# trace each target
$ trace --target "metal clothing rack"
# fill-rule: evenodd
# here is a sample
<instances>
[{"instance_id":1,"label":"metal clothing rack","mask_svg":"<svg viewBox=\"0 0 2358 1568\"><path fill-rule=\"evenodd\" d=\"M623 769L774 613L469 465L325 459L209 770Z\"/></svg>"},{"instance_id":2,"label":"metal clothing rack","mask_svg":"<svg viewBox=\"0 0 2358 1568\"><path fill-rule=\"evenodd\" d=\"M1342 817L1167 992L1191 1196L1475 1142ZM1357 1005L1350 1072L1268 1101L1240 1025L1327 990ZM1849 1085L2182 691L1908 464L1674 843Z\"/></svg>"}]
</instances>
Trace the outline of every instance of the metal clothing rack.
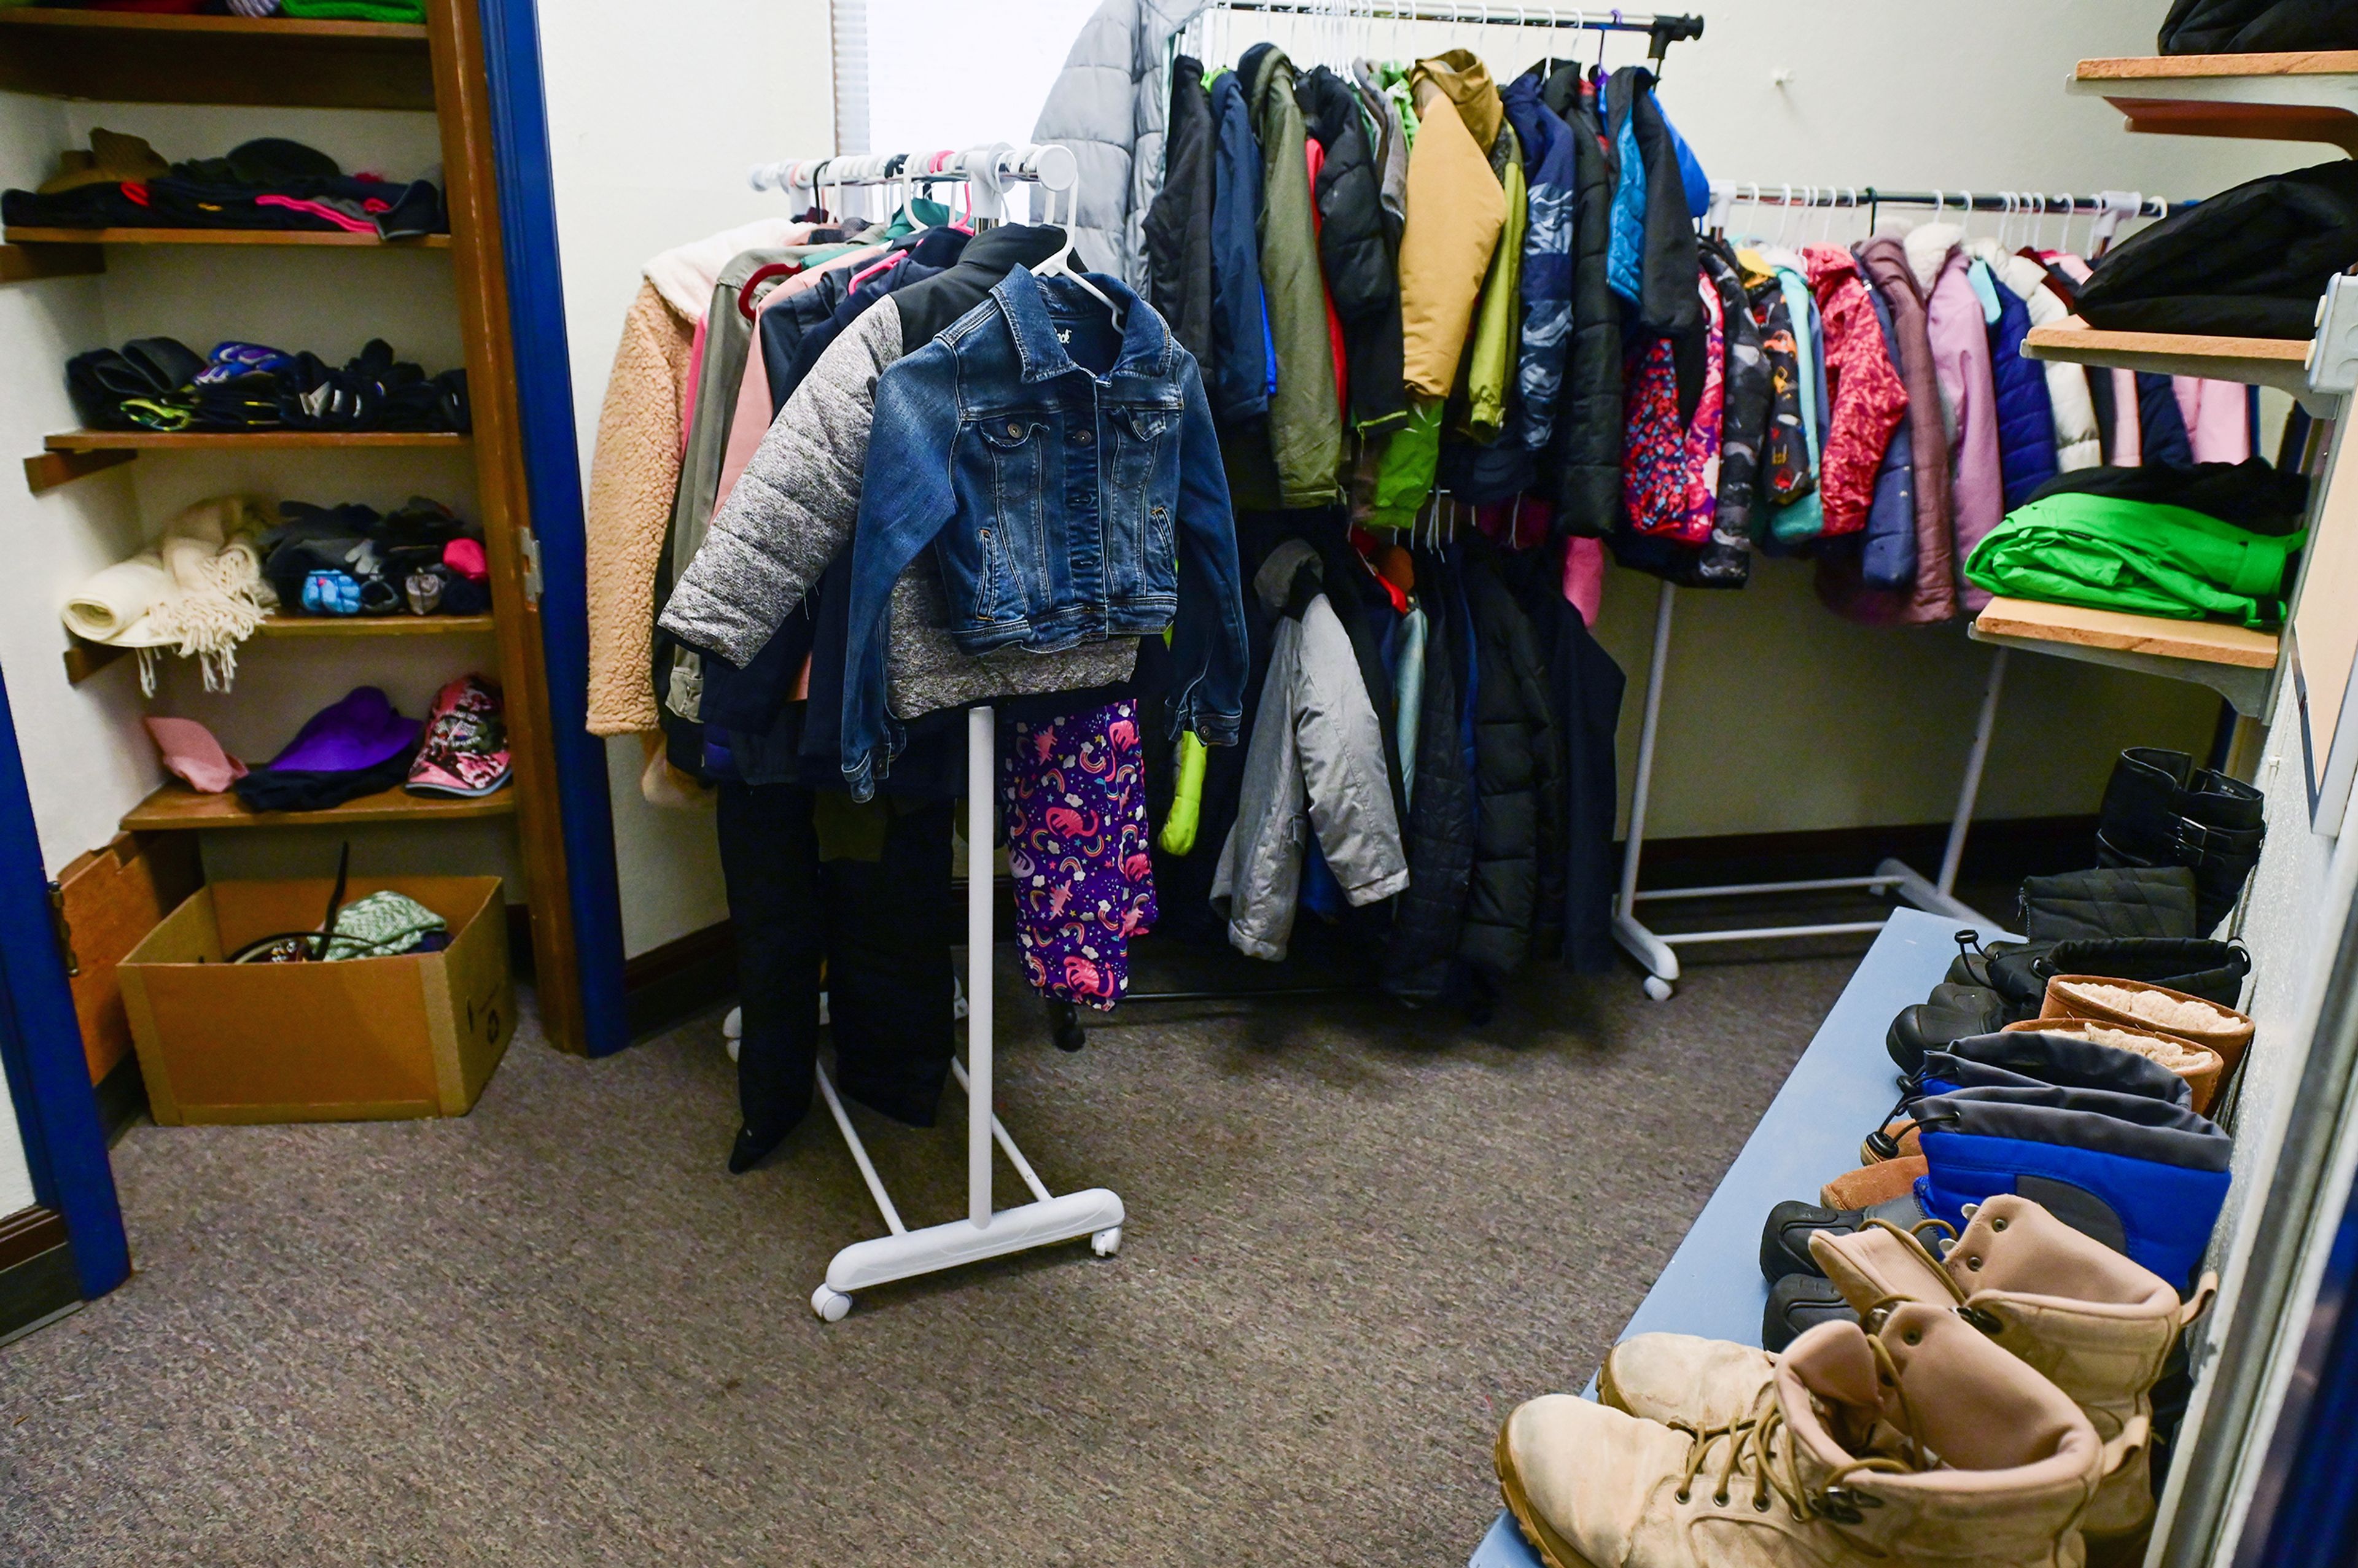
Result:
<instances>
[{"instance_id":1,"label":"metal clothing rack","mask_svg":"<svg viewBox=\"0 0 2358 1568\"><path fill-rule=\"evenodd\" d=\"M1306 4L1272 0L1214 0L1207 11L1253 12L1300 16L1308 20L1361 24L1419 21L1473 26L1504 26L1648 34L1650 58L1660 61L1671 43L1702 38L1705 23L1702 16L1626 12L1616 9L1591 10L1546 3L1503 5L1491 0L1475 4L1378 4L1373 0L1311 0Z\"/></svg>"},{"instance_id":2,"label":"metal clothing rack","mask_svg":"<svg viewBox=\"0 0 2358 1568\"><path fill-rule=\"evenodd\" d=\"M826 1322L841 1321L858 1290L1087 1236L1100 1257L1118 1250L1126 1217L1120 1197L1103 1187L1052 1195L993 1111L993 878L974 873L996 835L996 713L987 703L968 708L967 839L970 860L968 884L967 1061L953 1061L953 1073L968 1098L968 1217L911 1230L899 1214L823 1064L816 1067L817 1087L889 1231L838 1250L811 1299L812 1309ZM1076 166L1068 147L1001 143L964 150L789 161L758 166L749 176L754 187L805 194L835 189L960 181L968 185L978 225L1001 220L1009 184L1030 183L1045 191L1053 222L1057 197L1076 202ZM1033 1201L1005 1210L994 1207L992 1151L995 1142L1032 1195Z\"/></svg>"},{"instance_id":3,"label":"metal clothing rack","mask_svg":"<svg viewBox=\"0 0 2358 1568\"><path fill-rule=\"evenodd\" d=\"M1855 890L1895 894L1918 907L1978 926L1994 924L1952 895L1992 738L2008 653L1999 647L1992 660L1938 877L1931 880L1898 858L1884 858L1873 875L1639 891L1638 887L1676 589L1667 579L1660 587L1628 834L1613 914L1614 939L1645 969L1644 990L1656 1000L1669 1000L1682 973L1675 947L1692 945L1870 933L1882 929L1887 920L1754 926L1666 934L1655 932L1637 917L1637 903Z\"/></svg>"}]
</instances>

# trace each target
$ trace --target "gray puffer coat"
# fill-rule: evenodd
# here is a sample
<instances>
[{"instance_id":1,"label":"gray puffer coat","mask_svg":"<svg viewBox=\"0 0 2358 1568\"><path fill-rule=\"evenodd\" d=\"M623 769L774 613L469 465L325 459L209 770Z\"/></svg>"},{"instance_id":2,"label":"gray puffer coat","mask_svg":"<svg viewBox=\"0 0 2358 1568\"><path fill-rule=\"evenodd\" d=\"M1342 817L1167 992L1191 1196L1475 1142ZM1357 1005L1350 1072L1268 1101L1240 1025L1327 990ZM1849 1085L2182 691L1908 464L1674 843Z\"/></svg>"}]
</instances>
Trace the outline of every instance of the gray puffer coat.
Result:
<instances>
[{"instance_id":1,"label":"gray puffer coat","mask_svg":"<svg viewBox=\"0 0 2358 1568\"><path fill-rule=\"evenodd\" d=\"M1170 45L1176 33L1208 5L1208 0L1105 0L1082 27L1034 124L1033 141L1062 143L1073 151L1078 167L1077 216L1071 227L1076 248L1088 269L1113 274L1143 296L1148 291L1143 222L1163 178Z\"/></svg>"},{"instance_id":2,"label":"gray puffer coat","mask_svg":"<svg viewBox=\"0 0 2358 1568\"><path fill-rule=\"evenodd\" d=\"M1249 956L1278 961L1285 957L1297 903L1306 834L1314 831L1328 865L1352 905L1364 905L1401 892L1409 877L1378 720L1348 636L1323 589L1319 555L1308 543L1295 538L1277 546L1256 575L1253 587L1266 607L1285 611L1276 627L1269 669L1246 756L1238 815L1224 845L1210 897L1228 914L1230 943Z\"/></svg>"}]
</instances>

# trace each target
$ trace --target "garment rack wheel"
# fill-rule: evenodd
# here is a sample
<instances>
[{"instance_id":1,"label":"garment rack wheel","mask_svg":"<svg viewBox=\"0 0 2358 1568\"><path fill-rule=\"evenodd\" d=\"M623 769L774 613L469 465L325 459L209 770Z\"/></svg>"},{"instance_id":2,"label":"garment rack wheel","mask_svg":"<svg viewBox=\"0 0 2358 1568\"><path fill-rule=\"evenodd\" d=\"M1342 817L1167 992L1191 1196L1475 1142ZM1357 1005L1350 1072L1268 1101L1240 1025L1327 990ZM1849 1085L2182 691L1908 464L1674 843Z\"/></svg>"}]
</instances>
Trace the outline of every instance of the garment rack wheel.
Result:
<instances>
[{"instance_id":1,"label":"garment rack wheel","mask_svg":"<svg viewBox=\"0 0 2358 1568\"><path fill-rule=\"evenodd\" d=\"M1068 1053L1079 1052L1087 1044L1087 1033L1076 1005L1068 1000L1052 998L1045 1000L1053 1041L1059 1049Z\"/></svg>"}]
</instances>

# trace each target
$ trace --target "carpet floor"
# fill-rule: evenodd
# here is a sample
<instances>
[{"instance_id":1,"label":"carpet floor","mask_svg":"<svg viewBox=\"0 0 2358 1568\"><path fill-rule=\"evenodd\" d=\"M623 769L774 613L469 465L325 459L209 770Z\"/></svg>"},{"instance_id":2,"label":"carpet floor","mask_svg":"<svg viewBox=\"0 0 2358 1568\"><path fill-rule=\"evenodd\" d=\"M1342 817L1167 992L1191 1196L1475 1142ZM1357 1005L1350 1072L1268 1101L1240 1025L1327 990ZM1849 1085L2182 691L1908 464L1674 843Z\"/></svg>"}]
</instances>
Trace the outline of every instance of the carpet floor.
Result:
<instances>
[{"instance_id":1,"label":"carpet floor","mask_svg":"<svg viewBox=\"0 0 2358 1568\"><path fill-rule=\"evenodd\" d=\"M448 1121L132 1130L114 1152L137 1272L114 1294L0 1351L0 1563L53 1564L824 1564L830 1568L1216 1564L1457 1568L1498 1507L1489 1448L1500 1419L1528 1396L1580 1389L1751 1129L1856 962L1839 944L1814 957L1695 966L1672 1002L1645 1001L1629 972L1590 982L1535 976L1484 1026L1357 999L1131 1006L1065 1056L1004 963L999 1108L1051 1188L1111 1186L1130 1214L1117 1259L1075 1245L867 1293L846 1322L822 1325L806 1304L834 1250L882 1228L823 1108L751 1176L724 1173L735 1097L714 1013L601 1062L556 1054L527 1020L474 1113ZM913 1226L962 1213L963 1099L952 1087L935 1130L898 1130L856 1110L882 1173ZM1023 1195L1001 1163L1001 1202Z\"/></svg>"}]
</instances>

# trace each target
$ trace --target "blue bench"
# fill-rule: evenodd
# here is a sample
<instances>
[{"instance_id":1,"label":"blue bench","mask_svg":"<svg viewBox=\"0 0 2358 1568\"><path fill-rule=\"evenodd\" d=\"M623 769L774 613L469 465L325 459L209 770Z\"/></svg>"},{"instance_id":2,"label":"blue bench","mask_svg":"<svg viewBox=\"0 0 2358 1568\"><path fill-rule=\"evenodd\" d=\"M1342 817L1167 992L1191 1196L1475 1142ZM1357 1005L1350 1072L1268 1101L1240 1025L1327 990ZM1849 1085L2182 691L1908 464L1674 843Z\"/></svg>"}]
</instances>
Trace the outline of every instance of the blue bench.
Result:
<instances>
[{"instance_id":1,"label":"blue bench","mask_svg":"<svg viewBox=\"0 0 2358 1568\"><path fill-rule=\"evenodd\" d=\"M1620 1336L1650 1332L1676 1332L1758 1346L1768 1292L1757 1263L1761 1226L1768 1206L1787 1197L1814 1201L1823 1184L1858 1165L1858 1142L1897 1098L1897 1073L1883 1045L1891 1019L1904 1007L1924 1000L1958 951L1953 935L1960 921L1902 907L1894 912L1778 1095ZM1501 1512L1478 1545L1467 1568L1542 1568L1509 1516ZM1983 927L1984 941L2006 938L1996 927Z\"/></svg>"}]
</instances>

